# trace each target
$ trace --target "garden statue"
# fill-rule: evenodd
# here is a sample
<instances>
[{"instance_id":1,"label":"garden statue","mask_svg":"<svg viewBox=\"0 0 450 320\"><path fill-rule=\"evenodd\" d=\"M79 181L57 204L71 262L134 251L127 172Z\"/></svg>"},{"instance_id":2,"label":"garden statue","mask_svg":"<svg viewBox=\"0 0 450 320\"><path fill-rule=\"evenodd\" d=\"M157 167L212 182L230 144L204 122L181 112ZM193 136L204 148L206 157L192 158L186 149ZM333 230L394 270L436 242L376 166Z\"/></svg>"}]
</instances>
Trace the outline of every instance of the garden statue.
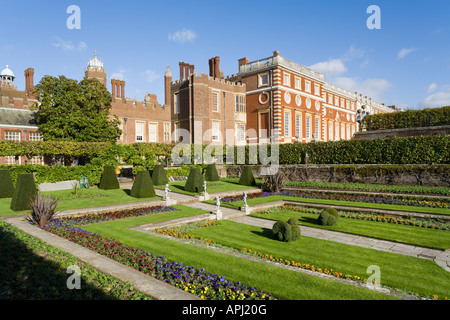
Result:
<instances>
[{"instance_id":1,"label":"garden statue","mask_svg":"<svg viewBox=\"0 0 450 320\"><path fill-rule=\"evenodd\" d=\"M244 207L247 207L247 194L245 190L243 194Z\"/></svg>"},{"instance_id":2,"label":"garden statue","mask_svg":"<svg viewBox=\"0 0 450 320\"><path fill-rule=\"evenodd\" d=\"M169 185L167 184L166 183L164 191L165 193L165 199L169 198L168 197L169 190L170 191L172 190L169 189Z\"/></svg>"},{"instance_id":3,"label":"garden statue","mask_svg":"<svg viewBox=\"0 0 450 320\"><path fill-rule=\"evenodd\" d=\"M219 211L220 209L220 200L223 199L219 196L216 196L215 200L216 210Z\"/></svg>"},{"instance_id":4,"label":"garden statue","mask_svg":"<svg viewBox=\"0 0 450 320\"><path fill-rule=\"evenodd\" d=\"M216 220L222 220L222 211L220 209L220 200L222 199L220 196L216 196L215 200L216 208Z\"/></svg>"},{"instance_id":5,"label":"garden statue","mask_svg":"<svg viewBox=\"0 0 450 320\"><path fill-rule=\"evenodd\" d=\"M203 183L203 191L206 196L207 193L207 183L205 180Z\"/></svg>"}]
</instances>

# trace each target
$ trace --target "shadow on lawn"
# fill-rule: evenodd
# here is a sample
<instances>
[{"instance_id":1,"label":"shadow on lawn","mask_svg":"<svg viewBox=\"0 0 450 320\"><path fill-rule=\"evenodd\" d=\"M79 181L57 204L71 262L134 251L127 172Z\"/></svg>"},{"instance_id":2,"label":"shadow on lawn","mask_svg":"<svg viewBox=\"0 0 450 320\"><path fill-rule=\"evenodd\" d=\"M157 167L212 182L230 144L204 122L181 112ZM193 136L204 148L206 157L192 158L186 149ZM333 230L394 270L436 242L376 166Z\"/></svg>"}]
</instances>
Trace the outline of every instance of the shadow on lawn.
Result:
<instances>
[{"instance_id":1,"label":"shadow on lawn","mask_svg":"<svg viewBox=\"0 0 450 320\"><path fill-rule=\"evenodd\" d=\"M106 300L117 300L115 298L85 281L83 274L83 270L81 266L81 288L72 290L68 289L66 283L71 274L65 272L69 265L62 267L56 263L45 258L46 252L43 250L43 256L38 255L27 247L25 243L16 237L10 232L0 227L0 300Z\"/></svg>"},{"instance_id":2,"label":"shadow on lawn","mask_svg":"<svg viewBox=\"0 0 450 320\"><path fill-rule=\"evenodd\" d=\"M272 230L267 228L263 228L262 231L253 231L255 230L249 231L252 233L258 236L262 236L266 238L274 240L274 238Z\"/></svg>"}]
</instances>

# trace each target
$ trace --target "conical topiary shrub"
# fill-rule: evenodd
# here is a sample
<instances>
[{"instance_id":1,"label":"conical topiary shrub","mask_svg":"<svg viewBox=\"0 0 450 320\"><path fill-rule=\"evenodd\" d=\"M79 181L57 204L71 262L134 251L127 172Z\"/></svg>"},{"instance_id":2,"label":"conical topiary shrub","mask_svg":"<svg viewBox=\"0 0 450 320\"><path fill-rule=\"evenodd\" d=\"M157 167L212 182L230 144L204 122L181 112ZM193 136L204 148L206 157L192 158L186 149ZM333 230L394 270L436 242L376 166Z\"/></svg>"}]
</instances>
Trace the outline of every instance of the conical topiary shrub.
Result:
<instances>
[{"instance_id":1,"label":"conical topiary shrub","mask_svg":"<svg viewBox=\"0 0 450 320\"><path fill-rule=\"evenodd\" d=\"M158 186L167 184L168 182L165 170L163 165L156 165L153 170L152 176L151 177L153 184L154 185Z\"/></svg>"},{"instance_id":2,"label":"conical topiary shrub","mask_svg":"<svg viewBox=\"0 0 450 320\"><path fill-rule=\"evenodd\" d=\"M205 171L205 180L208 181L219 181L219 176L215 164L208 164Z\"/></svg>"},{"instance_id":3,"label":"conical topiary shrub","mask_svg":"<svg viewBox=\"0 0 450 320\"><path fill-rule=\"evenodd\" d=\"M247 165L246 165L244 166L243 166L239 182L240 185L253 186L257 185L253 175L251 167Z\"/></svg>"},{"instance_id":4,"label":"conical topiary shrub","mask_svg":"<svg viewBox=\"0 0 450 320\"><path fill-rule=\"evenodd\" d=\"M31 201L35 198L37 191L33 175L32 173L21 173L17 176L16 187L12 196L10 208L14 211L20 211L27 210L31 209Z\"/></svg>"},{"instance_id":5,"label":"conical topiary shrub","mask_svg":"<svg viewBox=\"0 0 450 320\"><path fill-rule=\"evenodd\" d=\"M192 167L185 185L185 190L191 192L198 193L202 192L203 188L203 178L200 169L195 167Z\"/></svg>"},{"instance_id":6,"label":"conical topiary shrub","mask_svg":"<svg viewBox=\"0 0 450 320\"><path fill-rule=\"evenodd\" d=\"M10 198L13 196L14 190L14 185L12 180L10 171L7 169L4 169L0 170L0 198Z\"/></svg>"},{"instance_id":7,"label":"conical topiary shrub","mask_svg":"<svg viewBox=\"0 0 450 320\"><path fill-rule=\"evenodd\" d=\"M153 197L156 195L153 184L152 180L148 171L144 170L145 171L139 171L136 176L135 180L131 189L130 194L132 197L141 198Z\"/></svg>"},{"instance_id":8,"label":"conical topiary shrub","mask_svg":"<svg viewBox=\"0 0 450 320\"><path fill-rule=\"evenodd\" d=\"M116 171L114 166L105 166L102 174L100 182L98 188L101 189L105 190L114 189L119 189L120 187L119 180L118 182Z\"/></svg>"}]
</instances>

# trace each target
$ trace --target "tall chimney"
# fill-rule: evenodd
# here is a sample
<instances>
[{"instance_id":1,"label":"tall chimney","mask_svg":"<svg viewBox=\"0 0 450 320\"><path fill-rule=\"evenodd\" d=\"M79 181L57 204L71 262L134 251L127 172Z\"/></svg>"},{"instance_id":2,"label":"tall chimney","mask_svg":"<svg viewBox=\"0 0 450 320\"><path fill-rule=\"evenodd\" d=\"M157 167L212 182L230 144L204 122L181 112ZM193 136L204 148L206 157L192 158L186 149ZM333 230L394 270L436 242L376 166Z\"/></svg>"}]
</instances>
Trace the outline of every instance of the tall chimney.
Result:
<instances>
[{"instance_id":1,"label":"tall chimney","mask_svg":"<svg viewBox=\"0 0 450 320\"><path fill-rule=\"evenodd\" d=\"M120 81L121 89L121 97L125 102L125 81Z\"/></svg>"},{"instance_id":2,"label":"tall chimney","mask_svg":"<svg viewBox=\"0 0 450 320\"><path fill-rule=\"evenodd\" d=\"M25 77L25 87L26 91L30 97L31 98L35 98L32 92L31 92L34 86L34 69L30 67L31 68L26 69L24 73Z\"/></svg>"},{"instance_id":3,"label":"tall chimney","mask_svg":"<svg viewBox=\"0 0 450 320\"><path fill-rule=\"evenodd\" d=\"M185 79L187 80L189 78L189 74L190 70L189 64L184 64L185 72Z\"/></svg>"},{"instance_id":4,"label":"tall chimney","mask_svg":"<svg viewBox=\"0 0 450 320\"><path fill-rule=\"evenodd\" d=\"M112 95L113 100L115 100L116 94L116 81L115 79L111 79Z\"/></svg>"},{"instance_id":5,"label":"tall chimney","mask_svg":"<svg viewBox=\"0 0 450 320\"><path fill-rule=\"evenodd\" d=\"M169 65L167 65L167 69L164 76L164 81L165 99L165 104L166 106L170 106L171 102L171 89L172 75L169 69Z\"/></svg>"},{"instance_id":6,"label":"tall chimney","mask_svg":"<svg viewBox=\"0 0 450 320\"><path fill-rule=\"evenodd\" d=\"M209 59L209 75L210 77L214 77L214 58L210 58L212 59Z\"/></svg>"},{"instance_id":7,"label":"tall chimney","mask_svg":"<svg viewBox=\"0 0 450 320\"><path fill-rule=\"evenodd\" d=\"M180 74L180 80L181 82L184 78L184 64L183 62L179 62Z\"/></svg>"},{"instance_id":8,"label":"tall chimney","mask_svg":"<svg viewBox=\"0 0 450 320\"><path fill-rule=\"evenodd\" d=\"M220 77L220 66L219 68L220 59L217 55L214 60L214 67L215 71L214 72L214 78L219 77Z\"/></svg>"}]
</instances>

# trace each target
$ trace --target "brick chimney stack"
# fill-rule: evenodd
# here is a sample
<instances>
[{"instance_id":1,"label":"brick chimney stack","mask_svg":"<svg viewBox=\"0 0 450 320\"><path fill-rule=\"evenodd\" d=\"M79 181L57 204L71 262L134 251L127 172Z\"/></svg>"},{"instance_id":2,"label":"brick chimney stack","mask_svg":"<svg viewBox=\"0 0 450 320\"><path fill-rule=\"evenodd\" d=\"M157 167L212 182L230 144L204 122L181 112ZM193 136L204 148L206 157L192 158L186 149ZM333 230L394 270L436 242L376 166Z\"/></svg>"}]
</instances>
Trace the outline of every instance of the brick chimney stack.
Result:
<instances>
[{"instance_id":1,"label":"brick chimney stack","mask_svg":"<svg viewBox=\"0 0 450 320\"><path fill-rule=\"evenodd\" d=\"M180 72L180 81L182 80L186 80L189 78L190 74L193 74L195 69L194 65L191 65L183 62L179 62Z\"/></svg>"},{"instance_id":2,"label":"brick chimney stack","mask_svg":"<svg viewBox=\"0 0 450 320\"><path fill-rule=\"evenodd\" d=\"M246 57L239 59L238 62L238 72L240 72L241 66L242 66L249 63L249 59Z\"/></svg>"},{"instance_id":3,"label":"brick chimney stack","mask_svg":"<svg viewBox=\"0 0 450 320\"><path fill-rule=\"evenodd\" d=\"M172 78L172 74L169 69L169 65L167 65L167 69L164 76L164 81L165 99L165 104L166 106L170 106L171 102L171 88Z\"/></svg>"},{"instance_id":4,"label":"brick chimney stack","mask_svg":"<svg viewBox=\"0 0 450 320\"><path fill-rule=\"evenodd\" d=\"M25 77L25 89L28 94L29 97L34 99L35 97L33 93L31 91L34 87L34 69L30 67L31 68L26 69L24 73Z\"/></svg>"},{"instance_id":5,"label":"brick chimney stack","mask_svg":"<svg viewBox=\"0 0 450 320\"><path fill-rule=\"evenodd\" d=\"M213 78L219 78L221 77L220 66L220 58L217 56L210 59L209 60L209 76Z\"/></svg>"}]
</instances>

